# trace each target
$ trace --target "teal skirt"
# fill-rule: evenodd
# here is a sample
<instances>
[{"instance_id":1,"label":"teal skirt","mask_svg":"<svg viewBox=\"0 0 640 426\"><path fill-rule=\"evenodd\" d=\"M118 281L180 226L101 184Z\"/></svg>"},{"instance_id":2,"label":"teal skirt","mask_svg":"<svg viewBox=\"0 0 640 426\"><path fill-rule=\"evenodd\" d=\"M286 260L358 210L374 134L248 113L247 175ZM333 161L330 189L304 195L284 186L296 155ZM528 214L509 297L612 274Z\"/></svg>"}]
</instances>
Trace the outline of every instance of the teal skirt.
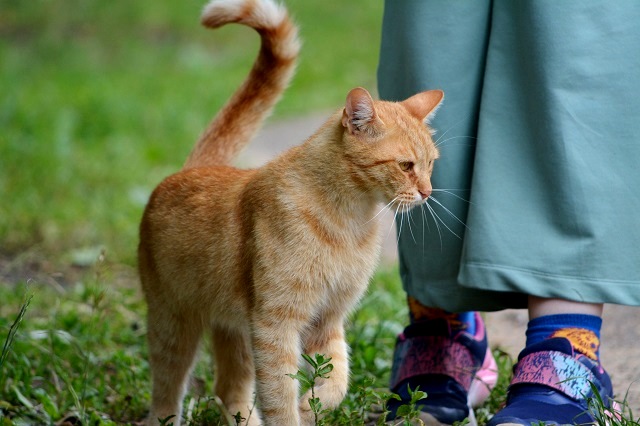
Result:
<instances>
[{"instance_id":1,"label":"teal skirt","mask_svg":"<svg viewBox=\"0 0 640 426\"><path fill-rule=\"evenodd\" d=\"M445 101L432 123L441 155L434 169L432 211L415 209L410 219L398 220L400 271L406 291L424 304L455 311L526 307L527 295L587 302L640 305L640 1L545 0L525 1L386 0L378 75L380 97L399 101L419 91L438 88L445 91Z\"/></svg>"}]
</instances>

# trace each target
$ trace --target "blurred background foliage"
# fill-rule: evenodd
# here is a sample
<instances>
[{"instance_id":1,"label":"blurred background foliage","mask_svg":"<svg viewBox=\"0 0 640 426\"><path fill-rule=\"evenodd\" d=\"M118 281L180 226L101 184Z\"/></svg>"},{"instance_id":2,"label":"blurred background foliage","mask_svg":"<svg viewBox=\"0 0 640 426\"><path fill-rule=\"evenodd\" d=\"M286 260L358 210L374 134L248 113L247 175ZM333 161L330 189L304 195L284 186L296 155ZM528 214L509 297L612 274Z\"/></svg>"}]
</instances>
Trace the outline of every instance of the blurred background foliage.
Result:
<instances>
[{"instance_id":1,"label":"blurred background foliage","mask_svg":"<svg viewBox=\"0 0 640 426\"><path fill-rule=\"evenodd\" d=\"M20 253L36 251L58 262L104 249L111 260L134 264L139 218L150 191L165 176L178 170L200 132L246 75L257 52L259 40L254 32L239 26L229 26L213 32L199 26L200 1L161 2L146 0L127 1L67 0L0 0L0 257L13 258ZM275 112L275 119L339 108L349 88L362 85L374 91L382 8L382 2L329 0L319 1L289 0L285 3L300 26L304 45L296 78Z\"/></svg>"}]
</instances>

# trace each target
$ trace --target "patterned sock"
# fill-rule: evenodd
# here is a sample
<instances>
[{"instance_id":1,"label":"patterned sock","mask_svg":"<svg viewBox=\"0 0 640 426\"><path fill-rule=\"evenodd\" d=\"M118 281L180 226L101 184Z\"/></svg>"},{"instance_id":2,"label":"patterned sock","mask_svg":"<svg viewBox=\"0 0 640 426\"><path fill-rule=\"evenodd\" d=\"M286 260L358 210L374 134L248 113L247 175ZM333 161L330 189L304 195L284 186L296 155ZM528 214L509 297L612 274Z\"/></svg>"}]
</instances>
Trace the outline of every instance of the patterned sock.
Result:
<instances>
[{"instance_id":1,"label":"patterned sock","mask_svg":"<svg viewBox=\"0 0 640 426\"><path fill-rule=\"evenodd\" d=\"M600 332L602 324L602 319L597 316L581 314L559 314L539 317L529 321L526 333L527 338L526 343L526 347L549 338L558 337L563 337L569 340L574 350L596 361L599 359Z\"/></svg>"},{"instance_id":2,"label":"patterned sock","mask_svg":"<svg viewBox=\"0 0 640 426\"><path fill-rule=\"evenodd\" d=\"M426 307L419 302L414 298L409 295L408 300L410 319L412 324L417 322L438 319L445 319L449 324L452 334L463 330L474 336L476 330L476 323L475 314L473 311L458 313L453 313L437 308Z\"/></svg>"}]
</instances>

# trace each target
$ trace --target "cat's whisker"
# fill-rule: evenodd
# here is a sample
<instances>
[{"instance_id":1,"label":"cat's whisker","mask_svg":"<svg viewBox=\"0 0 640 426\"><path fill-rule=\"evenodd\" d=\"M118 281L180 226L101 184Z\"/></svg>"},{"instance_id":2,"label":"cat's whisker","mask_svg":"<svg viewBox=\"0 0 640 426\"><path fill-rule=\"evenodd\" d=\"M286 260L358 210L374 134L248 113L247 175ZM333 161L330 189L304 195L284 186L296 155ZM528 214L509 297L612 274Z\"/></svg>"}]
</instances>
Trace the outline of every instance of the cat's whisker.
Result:
<instances>
[{"instance_id":1,"label":"cat's whisker","mask_svg":"<svg viewBox=\"0 0 640 426\"><path fill-rule=\"evenodd\" d=\"M404 219L403 210L400 210L400 223L397 235L397 239L399 243L399 236L401 235L403 226ZM400 207L404 207L401 203L399 206Z\"/></svg>"},{"instance_id":2,"label":"cat's whisker","mask_svg":"<svg viewBox=\"0 0 640 426\"><path fill-rule=\"evenodd\" d=\"M448 194L465 202L470 204L474 204L471 201L464 198L452 192L453 191L468 191L470 190L458 189L432 189L432 192L440 192Z\"/></svg>"},{"instance_id":3,"label":"cat's whisker","mask_svg":"<svg viewBox=\"0 0 640 426\"><path fill-rule=\"evenodd\" d=\"M452 217L466 228L468 229L468 226L452 212L445 206L440 202L433 196L429 197Z\"/></svg>"},{"instance_id":4,"label":"cat's whisker","mask_svg":"<svg viewBox=\"0 0 640 426\"><path fill-rule=\"evenodd\" d=\"M462 136L453 136L443 140L442 141L438 140L435 144L436 147L439 147L448 141L458 139L472 139L477 140L477 137L471 136L464 136L460 135ZM472 144L455 144L458 146L475 146Z\"/></svg>"},{"instance_id":5,"label":"cat's whisker","mask_svg":"<svg viewBox=\"0 0 640 426\"><path fill-rule=\"evenodd\" d=\"M407 222L409 229L411 235L415 245L417 242L413 233L413 231L411 225L412 216L410 213L410 208L409 206L405 206L404 214L407 216Z\"/></svg>"},{"instance_id":6,"label":"cat's whisker","mask_svg":"<svg viewBox=\"0 0 640 426\"><path fill-rule=\"evenodd\" d=\"M363 224L364 225L365 225L377 218L380 214L398 199L397 195L396 197L380 209L373 217Z\"/></svg>"},{"instance_id":7,"label":"cat's whisker","mask_svg":"<svg viewBox=\"0 0 640 426\"><path fill-rule=\"evenodd\" d=\"M420 208L422 223L425 224L428 231L431 232L429 224L428 219L425 215L424 208L424 203L420 203ZM423 254L424 256L425 244L425 226L421 226L422 234L422 244Z\"/></svg>"},{"instance_id":8,"label":"cat's whisker","mask_svg":"<svg viewBox=\"0 0 640 426\"><path fill-rule=\"evenodd\" d=\"M421 210L421 214L423 221L426 225L428 231L431 232L429 223L424 210L424 207L426 203L422 203L420 206ZM423 242L424 240L424 226L423 228Z\"/></svg>"},{"instance_id":9,"label":"cat's whisker","mask_svg":"<svg viewBox=\"0 0 640 426\"><path fill-rule=\"evenodd\" d=\"M397 221L397 217L398 209L400 208L400 204L398 204L394 213L393 220L391 221L391 225L388 232L387 233L387 239L392 230L394 225ZM396 243L398 242L399 236L398 238L399 232L396 237Z\"/></svg>"},{"instance_id":10,"label":"cat's whisker","mask_svg":"<svg viewBox=\"0 0 640 426\"><path fill-rule=\"evenodd\" d=\"M412 220L413 224L417 227L418 225L414 217L413 216L415 215L410 215L412 216ZM413 209L417 209L417 206L416 206L414 207L413 208ZM420 205L421 207L423 203L421 203Z\"/></svg>"},{"instance_id":11,"label":"cat's whisker","mask_svg":"<svg viewBox=\"0 0 640 426\"><path fill-rule=\"evenodd\" d=\"M437 218L446 229L459 239L461 240L462 238L447 225L445 221L440 217L432 206L429 206L430 210L435 217L436 218ZM429 199L433 199L433 197L429 197ZM435 199L433 200L437 202ZM437 204L441 205L440 203Z\"/></svg>"},{"instance_id":12,"label":"cat's whisker","mask_svg":"<svg viewBox=\"0 0 640 426\"><path fill-rule=\"evenodd\" d=\"M395 215L392 221L387 232L386 238L388 239L391 233L394 228L395 222ZM396 238L397 240L397 237Z\"/></svg>"},{"instance_id":13,"label":"cat's whisker","mask_svg":"<svg viewBox=\"0 0 640 426\"><path fill-rule=\"evenodd\" d=\"M435 215L433 209L428 203L424 203L423 206L426 206L434 221L439 237L441 249L442 252L443 248L443 244L442 235L440 228L440 225L439 225Z\"/></svg>"},{"instance_id":14,"label":"cat's whisker","mask_svg":"<svg viewBox=\"0 0 640 426\"><path fill-rule=\"evenodd\" d=\"M462 117L461 119L454 123L437 138L434 142L434 143L436 147L439 145L439 141L451 130L458 125L463 122L463 121L468 119L468 116L464 116L466 117Z\"/></svg>"}]
</instances>

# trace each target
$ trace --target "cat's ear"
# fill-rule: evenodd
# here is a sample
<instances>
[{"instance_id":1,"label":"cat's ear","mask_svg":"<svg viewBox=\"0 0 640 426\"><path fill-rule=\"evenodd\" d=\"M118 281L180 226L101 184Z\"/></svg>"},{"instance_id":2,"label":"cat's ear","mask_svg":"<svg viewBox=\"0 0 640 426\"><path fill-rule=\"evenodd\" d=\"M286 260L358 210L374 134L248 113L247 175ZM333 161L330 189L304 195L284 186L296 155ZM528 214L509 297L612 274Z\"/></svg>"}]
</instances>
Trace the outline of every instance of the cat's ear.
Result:
<instances>
[{"instance_id":1,"label":"cat's ear","mask_svg":"<svg viewBox=\"0 0 640 426\"><path fill-rule=\"evenodd\" d=\"M421 92L401 102L401 104L408 110L411 115L428 124L430 120L435 114L444 98L444 92L441 90L431 90L429 91Z\"/></svg>"},{"instance_id":2,"label":"cat's ear","mask_svg":"<svg viewBox=\"0 0 640 426\"><path fill-rule=\"evenodd\" d=\"M358 87L351 90L347 96L345 108L343 112L342 122L343 126L347 129L350 134L367 133L371 133L373 129L373 125L377 118L376 112L374 108L373 100L367 89Z\"/></svg>"}]
</instances>

